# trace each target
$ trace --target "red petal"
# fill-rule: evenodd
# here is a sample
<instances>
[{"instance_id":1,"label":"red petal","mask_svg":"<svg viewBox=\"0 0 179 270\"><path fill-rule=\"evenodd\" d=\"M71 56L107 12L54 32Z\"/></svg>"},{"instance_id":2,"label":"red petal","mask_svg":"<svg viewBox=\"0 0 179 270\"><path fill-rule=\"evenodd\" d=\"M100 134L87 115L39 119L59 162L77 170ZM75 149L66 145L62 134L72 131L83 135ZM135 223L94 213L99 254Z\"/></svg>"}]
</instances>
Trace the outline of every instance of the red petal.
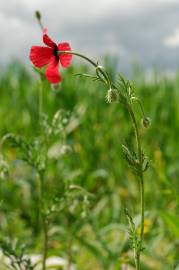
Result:
<instances>
[{"instance_id":1,"label":"red petal","mask_svg":"<svg viewBox=\"0 0 179 270\"><path fill-rule=\"evenodd\" d=\"M31 48L29 57L32 62L36 67L40 68L49 63L52 55L53 51L51 48L45 47L36 46L32 46Z\"/></svg>"},{"instance_id":2,"label":"red petal","mask_svg":"<svg viewBox=\"0 0 179 270\"><path fill-rule=\"evenodd\" d=\"M43 42L48 46L52 48L54 48L56 46L55 41L54 43L48 35L47 36L47 31L48 31L46 27L43 31Z\"/></svg>"},{"instance_id":3,"label":"red petal","mask_svg":"<svg viewBox=\"0 0 179 270\"><path fill-rule=\"evenodd\" d=\"M59 72L58 65L59 67L59 61L58 63L53 55L52 57L46 71L46 76L49 82L52 83L58 83L62 80L60 75Z\"/></svg>"},{"instance_id":4,"label":"red petal","mask_svg":"<svg viewBox=\"0 0 179 270\"><path fill-rule=\"evenodd\" d=\"M72 55L70 54L63 54L59 56L59 59L61 63L62 67L67 68L71 63L72 59ZM69 43L65 42L58 44L58 47L59 51L71 51L71 47L70 47Z\"/></svg>"}]
</instances>

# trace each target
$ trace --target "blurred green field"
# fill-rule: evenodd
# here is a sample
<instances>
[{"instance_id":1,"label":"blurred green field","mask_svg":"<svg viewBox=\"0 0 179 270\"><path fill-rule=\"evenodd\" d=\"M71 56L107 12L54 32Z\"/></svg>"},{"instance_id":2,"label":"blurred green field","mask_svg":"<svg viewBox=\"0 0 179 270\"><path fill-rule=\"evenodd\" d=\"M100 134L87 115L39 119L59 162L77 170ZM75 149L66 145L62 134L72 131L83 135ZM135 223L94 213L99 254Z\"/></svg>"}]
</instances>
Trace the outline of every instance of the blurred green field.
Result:
<instances>
[{"instance_id":1,"label":"blurred green field","mask_svg":"<svg viewBox=\"0 0 179 270\"><path fill-rule=\"evenodd\" d=\"M139 203L138 184L123 158L121 143L128 143L134 138L129 117L127 113L120 104L107 104L105 100L106 90L102 85L72 75L81 72L88 72L88 67L78 64L65 71L60 89L52 89L48 83L44 83L43 96L43 110L50 119L57 110L64 109L72 113L71 126L67 135L67 142L72 148L72 153L52 162L48 170L48 187L49 193L57 192L57 194L63 193L65 183L69 182L83 187L95 196L90 203L90 218L81 218L81 209L77 209L73 215L69 210L62 211L54 218L50 230L49 254L68 258L70 245L72 261L79 270L128 269L126 265L133 263L131 250L128 241L128 226L124 211L126 206L138 222ZM171 79L153 72L152 79L147 80L142 71L134 71L132 76L136 89L136 94L142 99L146 113L152 120L152 126L147 130L141 127L140 131L143 136L143 147L151 162L151 167L145 175L146 206L145 219L145 250L142 259L142 269L160 269L164 270L179 269L179 148L178 144L179 124L179 74ZM41 232L38 226L38 215L36 207L38 192L37 176L31 168L19 160L16 150L10 148L5 150L5 156L8 166L8 174L1 173L0 186L0 238L7 238L13 241L17 239L26 245L28 254L40 253L41 245ZM30 72L21 64L14 62L5 72L0 74L0 138L9 133L19 134L29 139L39 135L39 81L34 71ZM106 63L112 78L116 76L115 65ZM138 122L142 117L138 111Z\"/></svg>"}]
</instances>

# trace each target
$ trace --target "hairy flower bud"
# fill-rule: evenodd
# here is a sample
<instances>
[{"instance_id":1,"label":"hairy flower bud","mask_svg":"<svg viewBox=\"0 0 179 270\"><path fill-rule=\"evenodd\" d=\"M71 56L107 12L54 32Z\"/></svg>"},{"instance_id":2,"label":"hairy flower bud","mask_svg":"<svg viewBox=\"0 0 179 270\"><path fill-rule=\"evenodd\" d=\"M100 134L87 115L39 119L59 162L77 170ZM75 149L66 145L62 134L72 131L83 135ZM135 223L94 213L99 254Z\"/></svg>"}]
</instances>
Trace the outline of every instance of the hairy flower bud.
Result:
<instances>
[{"instance_id":1,"label":"hairy flower bud","mask_svg":"<svg viewBox=\"0 0 179 270\"><path fill-rule=\"evenodd\" d=\"M35 15L38 20L41 20L41 15L39 11L35 11Z\"/></svg>"},{"instance_id":2,"label":"hairy flower bud","mask_svg":"<svg viewBox=\"0 0 179 270\"><path fill-rule=\"evenodd\" d=\"M151 124L151 119L148 117L144 117L141 122L142 122L142 126L145 128L148 128Z\"/></svg>"},{"instance_id":3,"label":"hairy flower bud","mask_svg":"<svg viewBox=\"0 0 179 270\"><path fill-rule=\"evenodd\" d=\"M107 102L110 103L114 102L118 100L118 95L116 90L114 89L112 89L110 88L107 93L106 98Z\"/></svg>"}]
</instances>

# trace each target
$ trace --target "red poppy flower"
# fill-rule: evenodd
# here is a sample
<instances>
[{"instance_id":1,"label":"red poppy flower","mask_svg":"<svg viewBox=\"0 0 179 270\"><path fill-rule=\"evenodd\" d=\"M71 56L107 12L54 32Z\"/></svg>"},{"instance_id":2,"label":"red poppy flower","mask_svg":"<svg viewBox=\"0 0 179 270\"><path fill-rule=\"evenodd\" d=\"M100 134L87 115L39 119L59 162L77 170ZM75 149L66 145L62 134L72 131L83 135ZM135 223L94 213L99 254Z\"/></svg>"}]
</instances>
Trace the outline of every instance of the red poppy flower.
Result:
<instances>
[{"instance_id":1,"label":"red poppy flower","mask_svg":"<svg viewBox=\"0 0 179 270\"><path fill-rule=\"evenodd\" d=\"M62 79L59 72L59 63L61 64L63 68L66 68L70 66L72 59L72 55L70 54L62 54L58 55L58 51L71 51L71 47L70 47L69 43L65 42L59 43L58 45L50 39L51 38L47 35L47 31L46 28L43 32L43 43L49 47L33 46L31 48L29 57L31 61L36 67L41 68L47 64L47 68L45 74L47 78L50 83L59 83Z\"/></svg>"}]
</instances>

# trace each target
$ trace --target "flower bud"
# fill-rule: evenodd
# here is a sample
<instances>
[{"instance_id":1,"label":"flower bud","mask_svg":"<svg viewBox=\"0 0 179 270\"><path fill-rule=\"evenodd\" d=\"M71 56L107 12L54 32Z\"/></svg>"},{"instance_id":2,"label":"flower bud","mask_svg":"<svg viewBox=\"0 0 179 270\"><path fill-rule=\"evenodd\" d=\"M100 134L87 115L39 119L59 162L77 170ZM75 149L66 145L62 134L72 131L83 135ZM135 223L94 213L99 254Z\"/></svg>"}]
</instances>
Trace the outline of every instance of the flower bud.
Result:
<instances>
[{"instance_id":1,"label":"flower bud","mask_svg":"<svg viewBox=\"0 0 179 270\"><path fill-rule=\"evenodd\" d=\"M107 93L106 98L107 102L110 103L114 102L118 100L118 95L116 90L114 89L112 89L110 88Z\"/></svg>"},{"instance_id":2,"label":"flower bud","mask_svg":"<svg viewBox=\"0 0 179 270\"><path fill-rule=\"evenodd\" d=\"M41 15L39 11L35 11L35 15L38 20L41 20Z\"/></svg>"},{"instance_id":3,"label":"flower bud","mask_svg":"<svg viewBox=\"0 0 179 270\"><path fill-rule=\"evenodd\" d=\"M142 122L142 126L145 128L148 128L151 124L151 119L148 117L144 117L141 122Z\"/></svg>"}]
</instances>

